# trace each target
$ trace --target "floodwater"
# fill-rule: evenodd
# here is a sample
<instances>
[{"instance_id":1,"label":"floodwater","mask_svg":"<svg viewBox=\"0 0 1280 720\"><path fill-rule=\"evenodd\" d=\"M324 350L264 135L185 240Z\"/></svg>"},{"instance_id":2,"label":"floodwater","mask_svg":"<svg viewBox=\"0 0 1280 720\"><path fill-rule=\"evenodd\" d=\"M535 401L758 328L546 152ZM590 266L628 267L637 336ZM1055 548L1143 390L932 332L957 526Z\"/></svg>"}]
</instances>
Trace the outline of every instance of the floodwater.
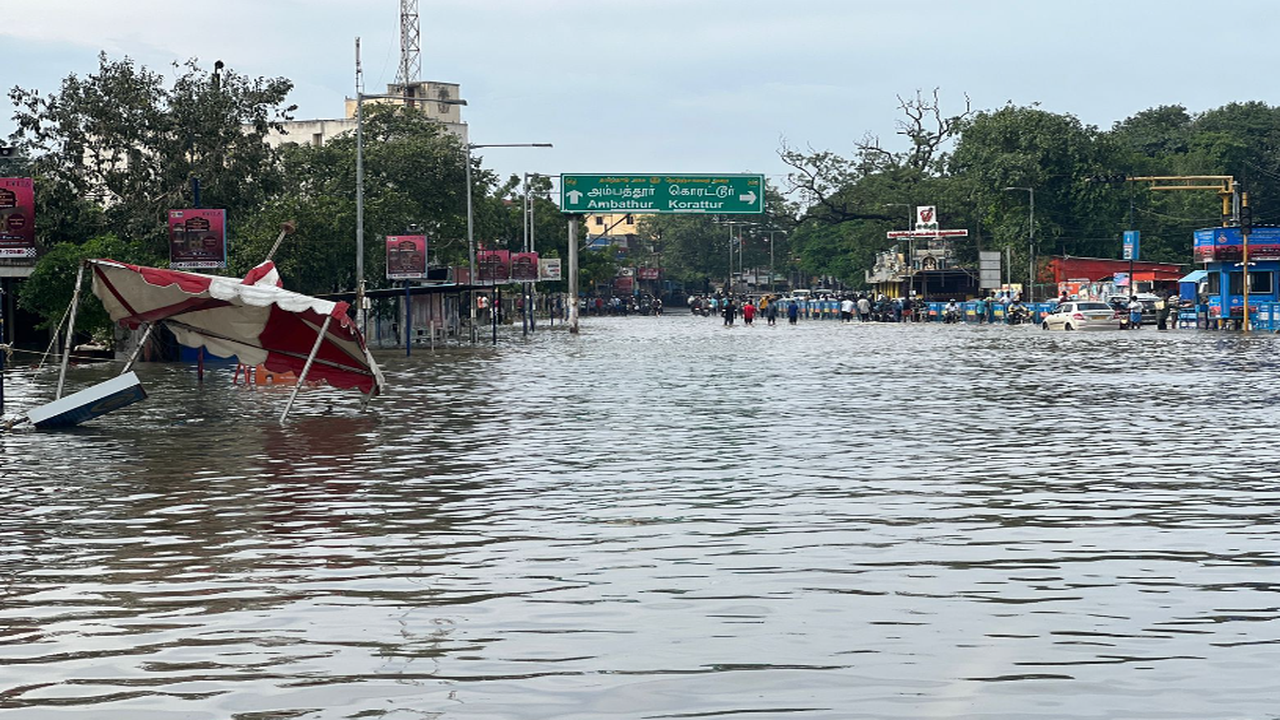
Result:
<instances>
[{"instance_id":1,"label":"floodwater","mask_svg":"<svg viewBox=\"0 0 1280 720\"><path fill-rule=\"evenodd\" d=\"M201 387L187 366L141 366L150 399L72 432L15 431L0 440L0 717L27 720L609 719L712 718L1226 719L1280 717L1280 487L1277 457L1280 338L1208 332L1048 333L1034 328L834 324L722 329L718 320L680 316L585 319L581 336L544 328L527 340L507 329L499 345L383 353L392 390L361 413L355 395L307 389L287 425L277 423L288 390L233 387L228 369L213 371ZM6 379L11 413L49 396L57 373L10 369ZM72 390L106 376L108 369L72 369Z\"/></svg>"}]
</instances>

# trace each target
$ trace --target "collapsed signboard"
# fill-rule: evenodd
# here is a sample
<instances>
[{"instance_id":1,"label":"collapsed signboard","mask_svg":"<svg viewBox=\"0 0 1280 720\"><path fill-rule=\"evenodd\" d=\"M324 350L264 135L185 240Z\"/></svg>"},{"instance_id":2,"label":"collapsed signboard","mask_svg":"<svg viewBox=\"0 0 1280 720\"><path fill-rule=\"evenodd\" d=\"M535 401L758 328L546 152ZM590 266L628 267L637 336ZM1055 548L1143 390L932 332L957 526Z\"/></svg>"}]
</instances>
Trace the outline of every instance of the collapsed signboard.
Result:
<instances>
[{"instance_id":1,"label":"collapsed signboard","mask_svg":"<svg viewBox=\"0 0 1280 720\"><path fill-rule=\"evenodd\" d=\"M217 209L185 209L169 211L170 269L209 269L226 267L225 210Z\"/></svg>"},{"instance_id":2,"label":"collapsed signboard","mask_svg":"<svg viewBox=\"0 0 1280 720\"><path fill-rule=\"evenodd\" d=\"M393 280L426 279L428 268L427 239L426 235L409 235L407 236L386 236L386 255L387 278Z\"/></svg>"},{"instance_id":3,"label":"collapsed signboard","mask_svg":"<svg viewBox=\"0 0 1280 720\"><path fill-rule=\"evenodd\" d=\"M0 178L0 258L34 258L36 254L35 235L33 181L29 178Z\"/></svg>"}]
</instances>

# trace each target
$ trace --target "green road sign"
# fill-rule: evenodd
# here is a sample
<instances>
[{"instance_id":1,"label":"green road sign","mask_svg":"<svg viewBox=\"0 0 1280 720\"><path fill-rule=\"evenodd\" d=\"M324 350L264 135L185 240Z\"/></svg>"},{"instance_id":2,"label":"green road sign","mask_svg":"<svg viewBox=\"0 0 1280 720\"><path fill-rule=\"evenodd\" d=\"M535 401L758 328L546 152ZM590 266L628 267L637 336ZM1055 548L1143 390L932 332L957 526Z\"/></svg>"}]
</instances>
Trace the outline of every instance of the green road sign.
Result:
<instances>
[{"instance_id":1,"label":"green road sign","mask_svg":"<svg viewBox=\"0 0 1280 720\"><path fill-rule=\"evenodd\" d=\"M571 175L561 174L561 211L570 214L615 213L675 213L758 214L764 212L764 175Z\"/></svg>"}]
</instances>

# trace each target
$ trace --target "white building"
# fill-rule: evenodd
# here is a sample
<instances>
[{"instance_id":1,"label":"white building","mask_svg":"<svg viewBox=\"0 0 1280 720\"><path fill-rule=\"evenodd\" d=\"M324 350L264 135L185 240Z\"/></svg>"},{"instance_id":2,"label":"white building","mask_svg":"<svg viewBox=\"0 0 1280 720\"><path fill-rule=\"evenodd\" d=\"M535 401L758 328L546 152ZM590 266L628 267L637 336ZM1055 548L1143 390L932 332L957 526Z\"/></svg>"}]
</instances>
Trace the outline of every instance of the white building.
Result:
<instances>
[{"instance_id":1,"label":"white building","mask_svg":"<svg viewBox=\"0 0 1280 720\"><path fill-rule=\"evenodd\" d=\"M387 86L386 95L403 96L409 98L408 103L430 118L439 122L463 144L468 143L468 125L461 119L461 105L441 103L434 100L460 100L460 84L429 81L421 81L408 85L392 84ZM334 119L295 120L281 123L286 134L270 133L266 139L269 144L277 146L289 143L323 145L344 132L356 132L356 98L345 98L345 117ZM405 100L385 98L364 99L364 105L383 104L402 104Z\"/></svg>"}]
</instances>

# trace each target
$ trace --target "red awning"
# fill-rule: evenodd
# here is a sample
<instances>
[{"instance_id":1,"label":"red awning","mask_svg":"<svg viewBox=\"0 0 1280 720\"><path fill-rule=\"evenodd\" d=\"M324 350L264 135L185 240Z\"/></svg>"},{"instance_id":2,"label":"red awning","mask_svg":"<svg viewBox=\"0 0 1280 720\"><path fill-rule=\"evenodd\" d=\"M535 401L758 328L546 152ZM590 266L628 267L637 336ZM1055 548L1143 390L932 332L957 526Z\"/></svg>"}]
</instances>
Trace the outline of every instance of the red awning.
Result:
<instances>
[{"instance_id":1,"label":"red awning","mask_svg":"<svg viewBox=\"0 0 1280 720\"><path fill-rule=\"evenodd\" d=\"M379 394L386 384L353 320L347 315L348 305L299 294L282 289L274 265L269 262L255 268L244 280L126 264L110 260L89 260L93 275L93 293L101 299L112 320L132 329L144 323L164 322L183 346L208 349L213 355L234 356L247 365L262 365L272 372L300 374L327 318L332 318L307 377L341 388L356 388L363 392Z\"/></svg>"}]
</instances>

